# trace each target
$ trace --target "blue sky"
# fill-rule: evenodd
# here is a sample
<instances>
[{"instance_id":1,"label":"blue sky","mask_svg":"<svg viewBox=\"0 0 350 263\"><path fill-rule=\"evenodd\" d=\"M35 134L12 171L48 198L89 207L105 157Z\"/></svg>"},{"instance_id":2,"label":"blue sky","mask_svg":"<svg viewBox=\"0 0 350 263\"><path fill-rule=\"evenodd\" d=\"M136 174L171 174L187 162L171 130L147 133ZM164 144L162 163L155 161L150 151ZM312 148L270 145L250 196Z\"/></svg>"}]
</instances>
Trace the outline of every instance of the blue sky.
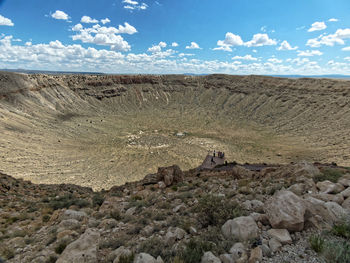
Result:
<instances>
[{"instance_id":1,"label":"blue sky","mask_svg":"<svg viewBox=\"0 0 350 263\"><path fill-rule=\"evenodd\" d=\"M0 0L0 68L15 68L72 71L88 71L112 73L217 73L240 74L350 74L350 0L296 0L292 1L260 0L222 0L218 1L200 0L142 0L102 0L98 1L82 0L34 0L30 1L18 0Z\"/></svg>"}]
</instances>

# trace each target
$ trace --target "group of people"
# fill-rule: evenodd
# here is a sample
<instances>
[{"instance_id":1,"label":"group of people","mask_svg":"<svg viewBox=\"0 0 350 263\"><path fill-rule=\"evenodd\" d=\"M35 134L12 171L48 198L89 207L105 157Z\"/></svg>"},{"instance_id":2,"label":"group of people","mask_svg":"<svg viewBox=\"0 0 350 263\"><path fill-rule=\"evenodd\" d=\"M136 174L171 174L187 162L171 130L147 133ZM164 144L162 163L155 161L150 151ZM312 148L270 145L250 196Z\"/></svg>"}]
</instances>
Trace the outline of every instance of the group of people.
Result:
<instances>
[{"instance_id":1,"label":"group of people","mask_svg":"<svg viewBox=\"0 0 350 263\"><path fill-rule=\"evenodd\" d=\"M217 152L217 157L222 158L224 158L225 154L224 152L219 152L221 151ZM213 152L213 157L215 157L216 153L215 149Z\"/></svg>"}]
</instances>

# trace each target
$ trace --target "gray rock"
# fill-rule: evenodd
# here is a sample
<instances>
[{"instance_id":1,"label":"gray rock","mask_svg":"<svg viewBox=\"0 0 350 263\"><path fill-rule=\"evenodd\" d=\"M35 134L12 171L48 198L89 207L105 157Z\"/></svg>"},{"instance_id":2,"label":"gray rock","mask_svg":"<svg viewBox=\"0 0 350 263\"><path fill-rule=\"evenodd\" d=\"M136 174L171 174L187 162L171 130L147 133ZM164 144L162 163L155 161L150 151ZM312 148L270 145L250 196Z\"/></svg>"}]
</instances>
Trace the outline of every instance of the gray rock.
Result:
<instances>
[{"instance_id":1,"label":"gray rock","mask_svg":"<svg viewBox=\"0 0 350 263\"><path fill-rule=\"evenodd\" d=\"M350 187L350 179L342 177L342 178L339 179L338 182L339 183L343 185L345 187Z\"/></svg>"},{"instance_id":2,"label":"gray rock","mask_svg":"<svg viewBox=\"0 0 350 263\"><path fill-rule=\"evenodd\" d=\"M320 193L318 194L312 195L316 198L326 202L335 202L339 204L340 204L344 201L344 197L340 194L333 195L333 194Z\"/></svg>"},{"instance_id":3,"label":"gray rock","mask_svg":"<svg viewBox=\"0 0 350 263\"><path fill-rule=\"evenodd\" d=\"M66 210L63 215L64 217L64 219L75 219L79 221L83 220L86 216L87 218L87 214L84 212L72 210L68 209L70 210Z\"/></svg>"},{"instance_id":4,"label":"gray rock","mask_svg":"<svg viewBox=\"0 0 350 263\"><path fill-rule=\"evenodd\" d=\"M135 256L134 263L157 263L156 259L150 255L146 253L140 253Z\"/></svg>"},{"instance_id":5,"label":"gray rock","mask_svg":"<svg viewBox=\"0 0 350 263\"><path fill-rule=\"evenodd\" d=\"M271 229L267 231L267 232L270 237L270 238L274 238L279 241L282 245L289 244L293 243L292 242L292 239L288 231L289 230L283 229Z\"/></svg>"},{"instance_id":6,"label":"gray rock","mask_svg":"<svg viewBox=\"0 0 350 263\"><path fill-rule=\"evenodd\" d=\"M348 188L341 192L340 194L345 198L346 198L350 197L350 187L348 187Z\"/></svg>"},{"instance_id":7,"label":"gray rock","mask_svg":"<svg viewBox=\"0 0 350 263\"><path fill-rule=\"evenodd\" d=\"M264 244L262 244L261 247L263 254L264 257L270 257L271 255L271 251L268 245Z\"/></svg>"},{"instance_id":8,"label":"gray rock","mask_svg":"<svg viewBox=\"0 0 350 263\"><path fill-rule=\"evenodd\" d=\"M213 252L207 251L209 252L205 252L201 259L201 263L221 263L221 260L212 253Z\"/></svg>"},{"instance_id":9,"label":"gray rock","mask_svg":"<svg viewBox=\"0 0 350 263\"><path fill-rule=\"evenodd\" d=\"M59 258L55 263L98 263L97 256L97 248L100 236L99 232L91 229L87 229L84 234L79 237L78 239L67 246Z\"/></svg>"},{"instance_id":10,"label":"gray rock","mask_svg":"<svg viewBox=\"0 0 350 263\"><path fill-rule=\"evenodd\" d=\"M252 249L250 254L249 261L247 262L251 263L261 262L259 261L261 261L263 256L262 249L259 247L254 247L256 248Z\"/></svg>"},{"instance_id":11,"label":"gray rock","mask_svg":"<svg viewBox=\"0 0 350 263\"><path fill-rule=\"evenodd\" d=\"M274 196L265 202L265 211L269 219L270 223L273 228L282 229L286 229L290 231L301 231L304 227L304 216L306 209L305 205L302 199L290 191L285 190L281 190L274 194Z\"/></svg>"},{"instance_id":12,"label":"gray rock","mask_svg":"<svg viewBox=\"0 0 350 263\"><path fill-rule=\"evenodd\" d=\"M242 244L244 243L239 242L237 243L236 243L230 248L229 252L233 257L236 260L240 258L244 255L246 254L246 250L244 245Z\"/></svg>"},{"instance_id":13,"label":"gray rock","mask_svg":"<svg viewBox=\"0 0 350 263\"><path fill-rule=\"evenodd\" d=\"M339 193L345 189L344 186L338 183L333 183L327 180L326 181L318 182L316 185L320 192L328 194L335 194Z\"/></svg>"},{"instance_id":14,"label":"gray rock","mask_svg":"<svg viewBox=\"0 0 350 263\"><path fill-rule=\"evenodd\" d=\"M350 197L349 197L343 202L342 207L347 210L348 210L349 213L350 211Z\"/></svg>"},{"instance_id":15,"label":"gray rock","mask_svg":"<svg viewBox=\"0 0 350 263\"><path fill-rule=\"evenodd\" d=\"M80 223L78 220L74 219L65 219L67 220L62 220L59 224L58 226L58 230L56 231L60 232L67 229L71 229L70 230L79 228L81 224Z\"/></svg>"},{"instance_id":16,"label":"gray rock","mask_svg":"<svg viewBox=\"0 0 350 263\"><path fill-rule=\"evenodd\" d=\"M335 221L338 221L349 216L349 212L343 208L343 207L338 204L334 202L328 202L324 204L326 205L325 206L330 213L334 215Z\"/></svg>"},{"instance_id":17,"label":"gray rock","mask_svg":"<svg viewBox=\"0 0 350 263\"><path fill-rule=\"evenodd\" d=\"M219 257L222 263L235 263L235 259L233 255L231 254L221 254Z\"/></svg>"},{"instance_id":18,"label":"gray rock","mask_svg":"<svg viewBox=\"0 0 350 263\"><path fill-rule=\"evenodd\" d=\"M274 238L273 238L269 240L269 246L270 248L273 253L277 252L282 246L282 245L279 241Z\"/></svg>"},{"instance_id":19,"label":"gray rock","mask_svg":"<svg viewBox=\"0 0 350 263\"><path fill-rule=\"evenodd\" d=\"M241 241L248 241L246 240L257 238L259 233L259 230L257 225L253 218L249 216L242 216L244 217L239 217L232 219L234 220L229 220L223 225L221 229L223 234L226 238L232 237L232 236L236 238Z\"/></svg>"}]
</instances>

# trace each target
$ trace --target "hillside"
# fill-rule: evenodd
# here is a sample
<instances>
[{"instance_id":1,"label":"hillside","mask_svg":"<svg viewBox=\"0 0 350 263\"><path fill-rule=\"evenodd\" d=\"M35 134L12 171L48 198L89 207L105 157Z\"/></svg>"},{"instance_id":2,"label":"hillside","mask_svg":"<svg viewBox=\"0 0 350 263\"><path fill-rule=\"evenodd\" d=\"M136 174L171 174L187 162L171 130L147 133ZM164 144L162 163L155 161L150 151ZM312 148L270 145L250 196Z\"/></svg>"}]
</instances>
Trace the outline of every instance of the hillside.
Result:
<instances>
[{"instance_id":1,"label":"hillside","mask_svg":"<svg viewBox=\"0 0 350 263\"><path fill-rule=\"evenodd\" d=\"M317 79L294 79L257 76L237 76L219 75L197 76L169 75L160 76L150 75L121 76L101 75L54 75L36 74L32 75L2 72L0 76L0 170L8 174L38 183L72 183L99 189L141 179L146 174L155 171L158 166L177 164L183 169L190 169L199 165L209 150L223 150L228 159L244 163L286 163L303 160L326 162L335 162L342 165L350 165L350 82L343 80Z\"/></svg>"},{"instance_id":2,"label":"hillside","mask_svg":"<svg viewBox=\"0 0 350 263\"><path fill-rule=\"evenodd\" d=\"M93 192L91 188L72 185L38 185L0 173L0 262L20 263L69 263L73 262L106 263L158 263L165 262L188 263L283 262L347 263L350 259L349 241L350 237L350 168L302 162L297 164L252 167L245 165L232 164L208 170L194 169L182 172L178 166L159 168L158 172L147 176L143 180L114 187L107 191Z\"/></svg>"}]
</instances>

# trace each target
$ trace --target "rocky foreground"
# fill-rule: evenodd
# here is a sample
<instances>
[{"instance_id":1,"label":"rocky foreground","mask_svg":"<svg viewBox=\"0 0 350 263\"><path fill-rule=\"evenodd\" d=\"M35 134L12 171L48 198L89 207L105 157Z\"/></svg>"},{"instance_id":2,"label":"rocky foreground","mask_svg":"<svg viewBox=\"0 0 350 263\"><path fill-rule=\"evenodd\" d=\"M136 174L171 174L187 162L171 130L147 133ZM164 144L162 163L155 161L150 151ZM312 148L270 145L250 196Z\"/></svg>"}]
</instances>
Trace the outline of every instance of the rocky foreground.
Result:
<instances>
[{"instance_id":1,"label":"rocky foreground","mask_svg":"<svg viewBox=\"0 0 350 263\"><path fill-rule=\"evenodd\" d=\"M229 263L240 262L350 262L350 169L333 165L299 163L297 164L255 167L232 164L208 170L195 169L183 172L176 166L160 168L157 174L150 174L140 181L112 188L108 191L94 192L89 188L72 185L37 185L27 181L19 180L0 173L0 262L55 262L59 263L72 262L178 262Z\"/></svg>"}]
</instances>

